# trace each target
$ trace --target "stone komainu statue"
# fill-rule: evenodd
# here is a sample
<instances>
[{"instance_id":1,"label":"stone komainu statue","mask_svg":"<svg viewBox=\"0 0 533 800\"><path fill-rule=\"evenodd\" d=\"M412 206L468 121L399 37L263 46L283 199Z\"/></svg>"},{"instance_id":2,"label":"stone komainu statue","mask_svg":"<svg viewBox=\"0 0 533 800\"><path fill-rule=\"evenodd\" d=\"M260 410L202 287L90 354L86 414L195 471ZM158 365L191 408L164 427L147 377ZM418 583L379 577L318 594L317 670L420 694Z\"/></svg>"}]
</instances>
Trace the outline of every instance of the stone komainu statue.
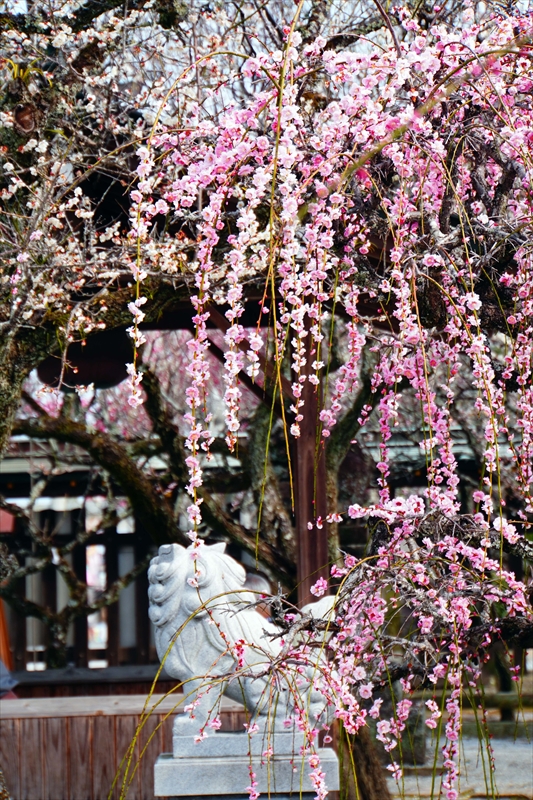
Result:
<instances>
[{"instance_id":1,"label":"stone komainu statue","mask_svg":"<svg viewBox=\"0 0 533 800\"><path fill-rule=\"evenodd\" d=\"M193 719L187 714L177 716L174 725L174 737L196 734L209 718L215 716L222 693L234 700L244 704L251 718L261 727L268 723L269 728L282 729L284 720L292 714L296 705L311 716L325 721L325 699L313 686L319 656L313 656L316 662L307 664L304 674L269 669L282 647L279 629L253 608L258 596L243 590L245 569L225 553L225 543L185 548L177 544L163 545L149 567L150 618L155 627L155 641L158 655L167 673L184 684L183 691L195 705ZM320 602L306 607L304 611L320 617L332 607L332 598L325 598Z\"/></svg>"}]
</instances>

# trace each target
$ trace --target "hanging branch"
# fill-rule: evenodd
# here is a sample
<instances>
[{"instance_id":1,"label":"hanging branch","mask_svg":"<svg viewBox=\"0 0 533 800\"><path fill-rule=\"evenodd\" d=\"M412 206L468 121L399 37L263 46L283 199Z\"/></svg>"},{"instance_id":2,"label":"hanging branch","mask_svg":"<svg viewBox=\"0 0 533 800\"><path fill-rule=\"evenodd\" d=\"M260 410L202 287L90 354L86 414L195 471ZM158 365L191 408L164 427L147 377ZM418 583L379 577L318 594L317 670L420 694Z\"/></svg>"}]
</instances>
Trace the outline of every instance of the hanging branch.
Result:
<instances>
[{"instance_id":1,"label":"hanging branch","mask_svg":"<svg viewBox=\"0 0 533 800\"><path fill-rule=\"evenodd\" d=\"M187 544L186 538L176 525L172 511L166 499L158 493L146 475L129 456L126 450L109 436L99 432L91 432L81 423L68 419L47 417L38 421L32 420L16 420L13 433L26 435L31 438L52 439L77 445L90 454L97 464L106 470L121 487L129 499L133 510L153 540L158 544L175 541Z\"/></svg>"},{"instance_id":2,"label":"hanging branch","mask_svg":"<svg viewBox=\"0 0 533 800\"><path fill-rule=\"evenodd\" d=\"M204 486L198 488L198 494L202 500L205 522L215 529L228 535L231 540L238 544L253 557L257 556L273 570L279 577L286 579L292 576L293 569L291 561L284 557L268 543L254 538L245 528L234 520L230 516ZM151 420L154 431L159 437L169 457L172 474L180 489L184 489L188 476L185 464L185 454L183 440L176 425L172 421L163 399L159 380L154 372L145 368L143 372L143 384L146 394L145 408Z\"/></svg>"}]
</instances>

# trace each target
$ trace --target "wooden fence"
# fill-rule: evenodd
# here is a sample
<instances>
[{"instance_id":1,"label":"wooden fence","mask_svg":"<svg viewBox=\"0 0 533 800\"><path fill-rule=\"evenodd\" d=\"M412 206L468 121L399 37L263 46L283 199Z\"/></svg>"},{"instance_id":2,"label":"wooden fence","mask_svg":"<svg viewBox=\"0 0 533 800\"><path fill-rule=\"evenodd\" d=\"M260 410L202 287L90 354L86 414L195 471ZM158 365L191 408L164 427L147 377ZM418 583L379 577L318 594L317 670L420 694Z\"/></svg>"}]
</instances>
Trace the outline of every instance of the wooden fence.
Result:
<instances>
[{"instance_id":1,"label":"wooden fence","mask_svg":"<svg viewBox=\"0 0 533 800\"><path fill-rule=\"evenodd\" d=\"M23 699L3 701L0 723L0 761L9 791L14 800L108 800L119 800L121 781L110 795L113 780L134 736L147 697L141 695L119 696ZM139 765L126 795L127 800L153 800L153 766L158 754L172 751L172 722L179 696L153 695L151 705L162 700L141 730L133 758ZM224 699L221 712L222 727L226 730L242 729L244 714L239 704ZM140 755L152 733L154 734L141 760Z\"/></svg>"}]
</instances>

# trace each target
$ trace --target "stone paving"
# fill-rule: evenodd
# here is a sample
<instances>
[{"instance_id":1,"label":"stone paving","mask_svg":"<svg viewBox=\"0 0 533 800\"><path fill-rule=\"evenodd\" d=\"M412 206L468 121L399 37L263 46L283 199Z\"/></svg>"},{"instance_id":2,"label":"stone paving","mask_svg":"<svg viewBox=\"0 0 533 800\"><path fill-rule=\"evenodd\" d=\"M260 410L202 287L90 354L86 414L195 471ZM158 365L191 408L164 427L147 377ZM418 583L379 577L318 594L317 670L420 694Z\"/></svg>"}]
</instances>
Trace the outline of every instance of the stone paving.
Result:
<instances>
[{"instance_id":1,"label":"stone paving","mask_svg":"<svg viewBox=\"0 0 533 800\"><path fill-rule=\"evenodd\" d=\"M524 738L516 739L501 739L493 740L492 745L496 767L493 782L495 787L491 789L490 776L485 777L484 764L486 770L487 760L486 750L482 758L479 741L474 738L462 738L461 773L459 791L459 800L468 800L472 798L497 798L501 800L533 800L533 742ZM432 769L427 765L417 770L414 768L406 769L402 791L391 778L390 787L394 797L399 798L445 800L445 793L439 795L440 781L438 777L432 790Z\"/></svg>"}]
</instances>

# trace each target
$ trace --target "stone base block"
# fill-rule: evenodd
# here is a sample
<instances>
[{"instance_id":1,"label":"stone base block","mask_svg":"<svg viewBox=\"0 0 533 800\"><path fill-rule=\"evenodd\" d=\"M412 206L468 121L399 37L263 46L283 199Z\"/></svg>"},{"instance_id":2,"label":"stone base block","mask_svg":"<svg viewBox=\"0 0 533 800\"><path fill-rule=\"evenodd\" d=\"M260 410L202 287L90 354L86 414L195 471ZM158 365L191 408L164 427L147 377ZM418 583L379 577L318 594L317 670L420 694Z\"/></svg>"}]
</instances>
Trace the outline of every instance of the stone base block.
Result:
<instances>
[{"instance_id":1,"label":"stone base block","mask_svg":"<svg viewBox=\"0 0 533 800\"><path fill-rule=\"evenodd\" d=\"M154 796L172 798L222 796L229 800L234 797L243 800L247 796L246 787L250 786L250 757L242 755L235 756L213 755L175 758L172 754L163 754L158 757L154 769ZM306 759L299 756L284 755L274 757L262 765L258 756L251 758L259 790L264 796L275 795L277 800L283 800L283 796L310 798L316 793L309 775L311 771ZM318 752L321 770L325 773L328 790L339 790L339 770L337 756L331 748L320 748Z\"/></svg>"},{"instance_id":2,"label":"stone base block","mask_svg":"<svg viewBox=\"0 0 533 800\"><path fill-rule=\"evenodd\" d=\"M265 729L251 736L243 731L235 732L221 732L211 733L206 739L197 743L192 736L173 735L173 756L178 759L182 758L247 756L251 753L254 757L260 756L269 748L275 756L288 756L292 758L292 754L301 752L301 748L304 744L304 734L300 731L287 731L274 728L270 731Z\"/></svg>"},{"instance_id":3,"label":"stone base block","mask_svg":"<svg viewBox=\"0 0 533 800\"><path fill-rule=\"evenodd\" d=\"M312 800L315 796L315 792L298 792L295 794L276 794L262 795L261 800L265 797L265 800ZM245 800L249 795L237 794L224 794L224 800ZM219 800L220 795L215 794L198 796L198 798L190 798L190 800ZM181 797L169 797L168 800L181 800Z\"/></svg>"}]
</instances>

